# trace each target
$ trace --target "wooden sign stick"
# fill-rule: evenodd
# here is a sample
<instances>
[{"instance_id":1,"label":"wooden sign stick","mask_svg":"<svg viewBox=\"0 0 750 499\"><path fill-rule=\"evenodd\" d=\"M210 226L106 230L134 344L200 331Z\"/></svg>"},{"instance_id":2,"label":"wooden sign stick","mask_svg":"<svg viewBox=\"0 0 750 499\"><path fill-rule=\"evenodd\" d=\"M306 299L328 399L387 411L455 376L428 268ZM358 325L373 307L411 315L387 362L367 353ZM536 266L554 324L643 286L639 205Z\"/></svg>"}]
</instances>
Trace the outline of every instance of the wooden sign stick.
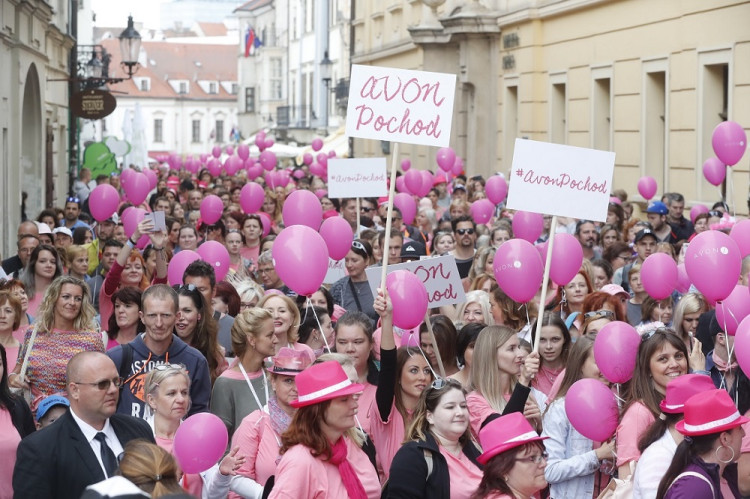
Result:
<instances>
[{"instance_id":1,"label":"wooden sign stick","mask_svg":"<svg viewBox=\"0 0 750 499\"><path fill-rule=\"evenodd\" d=\"M544 312L544 307L546 303L546 298L551 264L551 260L554 242L554 237L557 225L557 216L553 215L552 217L548 242L546 258L539 304L538 311L539 309L534 339L534 343L533 347L535 352L538 352L541 333L542 319Z\"/></svg>"},{"instance_id":2,"label":"wooden sign stick","mask_svg":"<svg viewBox=\"0 0 750 499\"><path fill-rule=\"evenodd\" d=\"M392 223L393 201L395 193L396 177L397 165L399 153L399 143L396 142L393 149L390 177L390 182L388 198L386 223L383 250L383 257L381 277L381 289L385 289L386 285L386 280L390 241L390 235Z\"/></svg>"},{"instance_id":3,"label":"wooden sign stick","mask_svg":"<svg viewBox=\"0 0 750 499\"><path fill-rule=\"evenodd\" d=\"M432 344L433 348L433 352L435 353L441 378L446 379L445 371L441 356L431 323L428 309L425 315L425 322Z\"/></svg>"}]
</instances>

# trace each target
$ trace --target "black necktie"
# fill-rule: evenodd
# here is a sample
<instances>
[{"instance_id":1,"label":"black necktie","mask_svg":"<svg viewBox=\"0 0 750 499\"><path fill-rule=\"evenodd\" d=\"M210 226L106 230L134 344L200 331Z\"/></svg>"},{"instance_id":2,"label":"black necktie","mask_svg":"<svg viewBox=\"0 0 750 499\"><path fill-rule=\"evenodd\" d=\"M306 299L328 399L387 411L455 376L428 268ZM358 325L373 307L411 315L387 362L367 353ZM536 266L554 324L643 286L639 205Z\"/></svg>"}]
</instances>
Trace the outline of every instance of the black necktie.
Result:
<instances>
[{"instance_id":1,"label":"black necktie","mask_svg":"<svg viewBox=\"0 0 750 499\"><path fill-rule=\"evenodd\" d=\"M108 478L113 476L118 466L116 458L113 452L106 442L106 435L102 432L100 432L95 435L95 439L100 442L100 456Z\"/></svg>"}]
</instances>

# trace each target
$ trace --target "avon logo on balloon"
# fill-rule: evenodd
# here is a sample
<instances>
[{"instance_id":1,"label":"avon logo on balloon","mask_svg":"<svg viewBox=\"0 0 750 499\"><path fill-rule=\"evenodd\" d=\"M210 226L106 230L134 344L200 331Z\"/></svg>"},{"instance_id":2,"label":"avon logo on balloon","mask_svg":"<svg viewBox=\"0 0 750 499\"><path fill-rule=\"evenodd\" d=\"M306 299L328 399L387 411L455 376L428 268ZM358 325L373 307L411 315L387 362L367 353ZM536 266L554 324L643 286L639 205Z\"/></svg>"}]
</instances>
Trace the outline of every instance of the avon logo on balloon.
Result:
<instances>
[{"instance_id":1,"label":"avon logo on balloon","mask_svg":"<svg viewBox=\"0 0 750 499\"><path fill-rule=\"evenodd\" d=\"M522 268L522 262L518 260L514 260L506 263L493 264L495 272L502 272L506 270L517 270Z\"/></svg>"},{"instance_id":2,"label":"avon logo on balloon","mask_svg":"<svg viewBox=\"0 0 750 499\"><path fill-rule=\"evenodd\" d=\"M725 246L720 246L722 247L706 248L701 249L695 252L693 258L698 258L709 255L714 254L720 254L725 255L729 254L729 249Z\"/></svg>"}]
</instances>

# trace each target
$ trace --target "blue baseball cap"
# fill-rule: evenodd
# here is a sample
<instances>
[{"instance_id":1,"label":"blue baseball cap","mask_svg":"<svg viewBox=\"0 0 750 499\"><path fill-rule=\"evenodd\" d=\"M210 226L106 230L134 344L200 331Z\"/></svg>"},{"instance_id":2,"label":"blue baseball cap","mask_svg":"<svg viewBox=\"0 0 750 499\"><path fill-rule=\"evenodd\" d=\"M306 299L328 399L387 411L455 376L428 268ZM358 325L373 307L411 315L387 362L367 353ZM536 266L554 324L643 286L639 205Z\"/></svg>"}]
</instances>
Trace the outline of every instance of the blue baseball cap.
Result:
<instances>
[{"instance_id":1,"label":"blue baseball cap","mask_svg":"<svg viewBox=\"0 0 750 499\"><path fill-rule=\"evenodd\" d=\"M652 213L656 214L665 215L669 212L668 208L663 202L659 201L652 201L648 206L645 213Z\"/></svg>"},{"instance_id":2,"label":"blue baseball cap","mask_svg":"<svg viewBox=\"0 0 750 499\"><path fill-rule=\"evenodd\" d=\"M36 416L37 421L41 420L47 413L52 407L59 406L70 407L70 404L67 398L59 395L51 395L42 400L39 404L37 409Z\"/></svg>"}]
</instances>

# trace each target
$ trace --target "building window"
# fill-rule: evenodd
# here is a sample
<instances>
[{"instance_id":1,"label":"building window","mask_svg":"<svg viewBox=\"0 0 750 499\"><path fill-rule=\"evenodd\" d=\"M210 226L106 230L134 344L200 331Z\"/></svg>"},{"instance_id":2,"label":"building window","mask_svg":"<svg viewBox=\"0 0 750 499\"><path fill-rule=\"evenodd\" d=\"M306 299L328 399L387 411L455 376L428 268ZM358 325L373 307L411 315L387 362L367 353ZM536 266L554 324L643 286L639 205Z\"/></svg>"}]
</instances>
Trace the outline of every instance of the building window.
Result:
<instances>
[{"instance_id":1,"label":"building window","mask_svg":"<svg viewBox=\"0 0 750 499\"><path fill-rule=\"evenodd\" d=\"M156 118L158 119L154 119L154 141L157 142L163 142L163 120L160 118Z\"/></svg>"},{"instance_id":2,"label":"building window","mask_svg":"<svg viewBox=\"0 0 750 499\"><path fill-rule=\"evenodd\" d=\"M255 113L255 87L247 87L245 90L245 113Z\"/></svg>"},{"instance_id":3,"label":"building window","mask_svg":"<svg viewBox=\"0 0 750 499\"><path fill-rule=\"evenodd\" d=\"M201 141L200 138L200 134L201 124L200 120L194 119L196 120L192 120L192 142L194 143L198 143Z\"/></svg>"},{"instance_id":4,"label":"building window","mask_svg":"<svg viewBox=\"0 0 750 499\"><path fill-rule=\"evenodd\" d=\"M209 94L217 94L217 85L215 82L211 82L210 84L209 82Z\"/></svg>"},{"instance_id":5,"label":"building window","mask_svg":"<svg viewBox=\"0 0 750 499\"><path fill-rule=\"evenodd\" d=\"M270 86L271 90L270 98L273 100L278 100L282 99L282 85L283 73L282 58L271 58L270 62L271 68Z\"/></svg>"},{"instance_id":6,"label":"building window","mask_svg":"<svg viewBox=\"0 0 750 499\"><path fill-rule=\"evenodd\" d=\"M231 93L232 95L236 95L238 92L238 84L236 83L232 83L231 86Z\"/></svg>"},{"instance_id":7,"label":"building window","mask_svg":"<svg viewBox=\"0 0 750 499\"><path fill-rule=\"evenodd\" d=\"M188 86L187 82L180 82L179 85L179 94L187 94L188 92Z\"/></svg>"},{"instance_id":8,"label":"building window","mask_svg":"<svg viewBox=\"0 0 750 499\"><path fill-rule=\"evenodd\" d=\"M144 78L140 80L140 90L143 91L149 91L150 89L150 82L148 78Z\"/></svg>"},{"instance_id":9,"label":"building window","mask_svg":"<svg viewBox=\"0 0 750 499\"><path fill-rule=\"evenodd\" d=\"M217 142L223 142L224 140L224 121L222 120L216 120L216 138Z\"/></svg>"}]
</instances>

